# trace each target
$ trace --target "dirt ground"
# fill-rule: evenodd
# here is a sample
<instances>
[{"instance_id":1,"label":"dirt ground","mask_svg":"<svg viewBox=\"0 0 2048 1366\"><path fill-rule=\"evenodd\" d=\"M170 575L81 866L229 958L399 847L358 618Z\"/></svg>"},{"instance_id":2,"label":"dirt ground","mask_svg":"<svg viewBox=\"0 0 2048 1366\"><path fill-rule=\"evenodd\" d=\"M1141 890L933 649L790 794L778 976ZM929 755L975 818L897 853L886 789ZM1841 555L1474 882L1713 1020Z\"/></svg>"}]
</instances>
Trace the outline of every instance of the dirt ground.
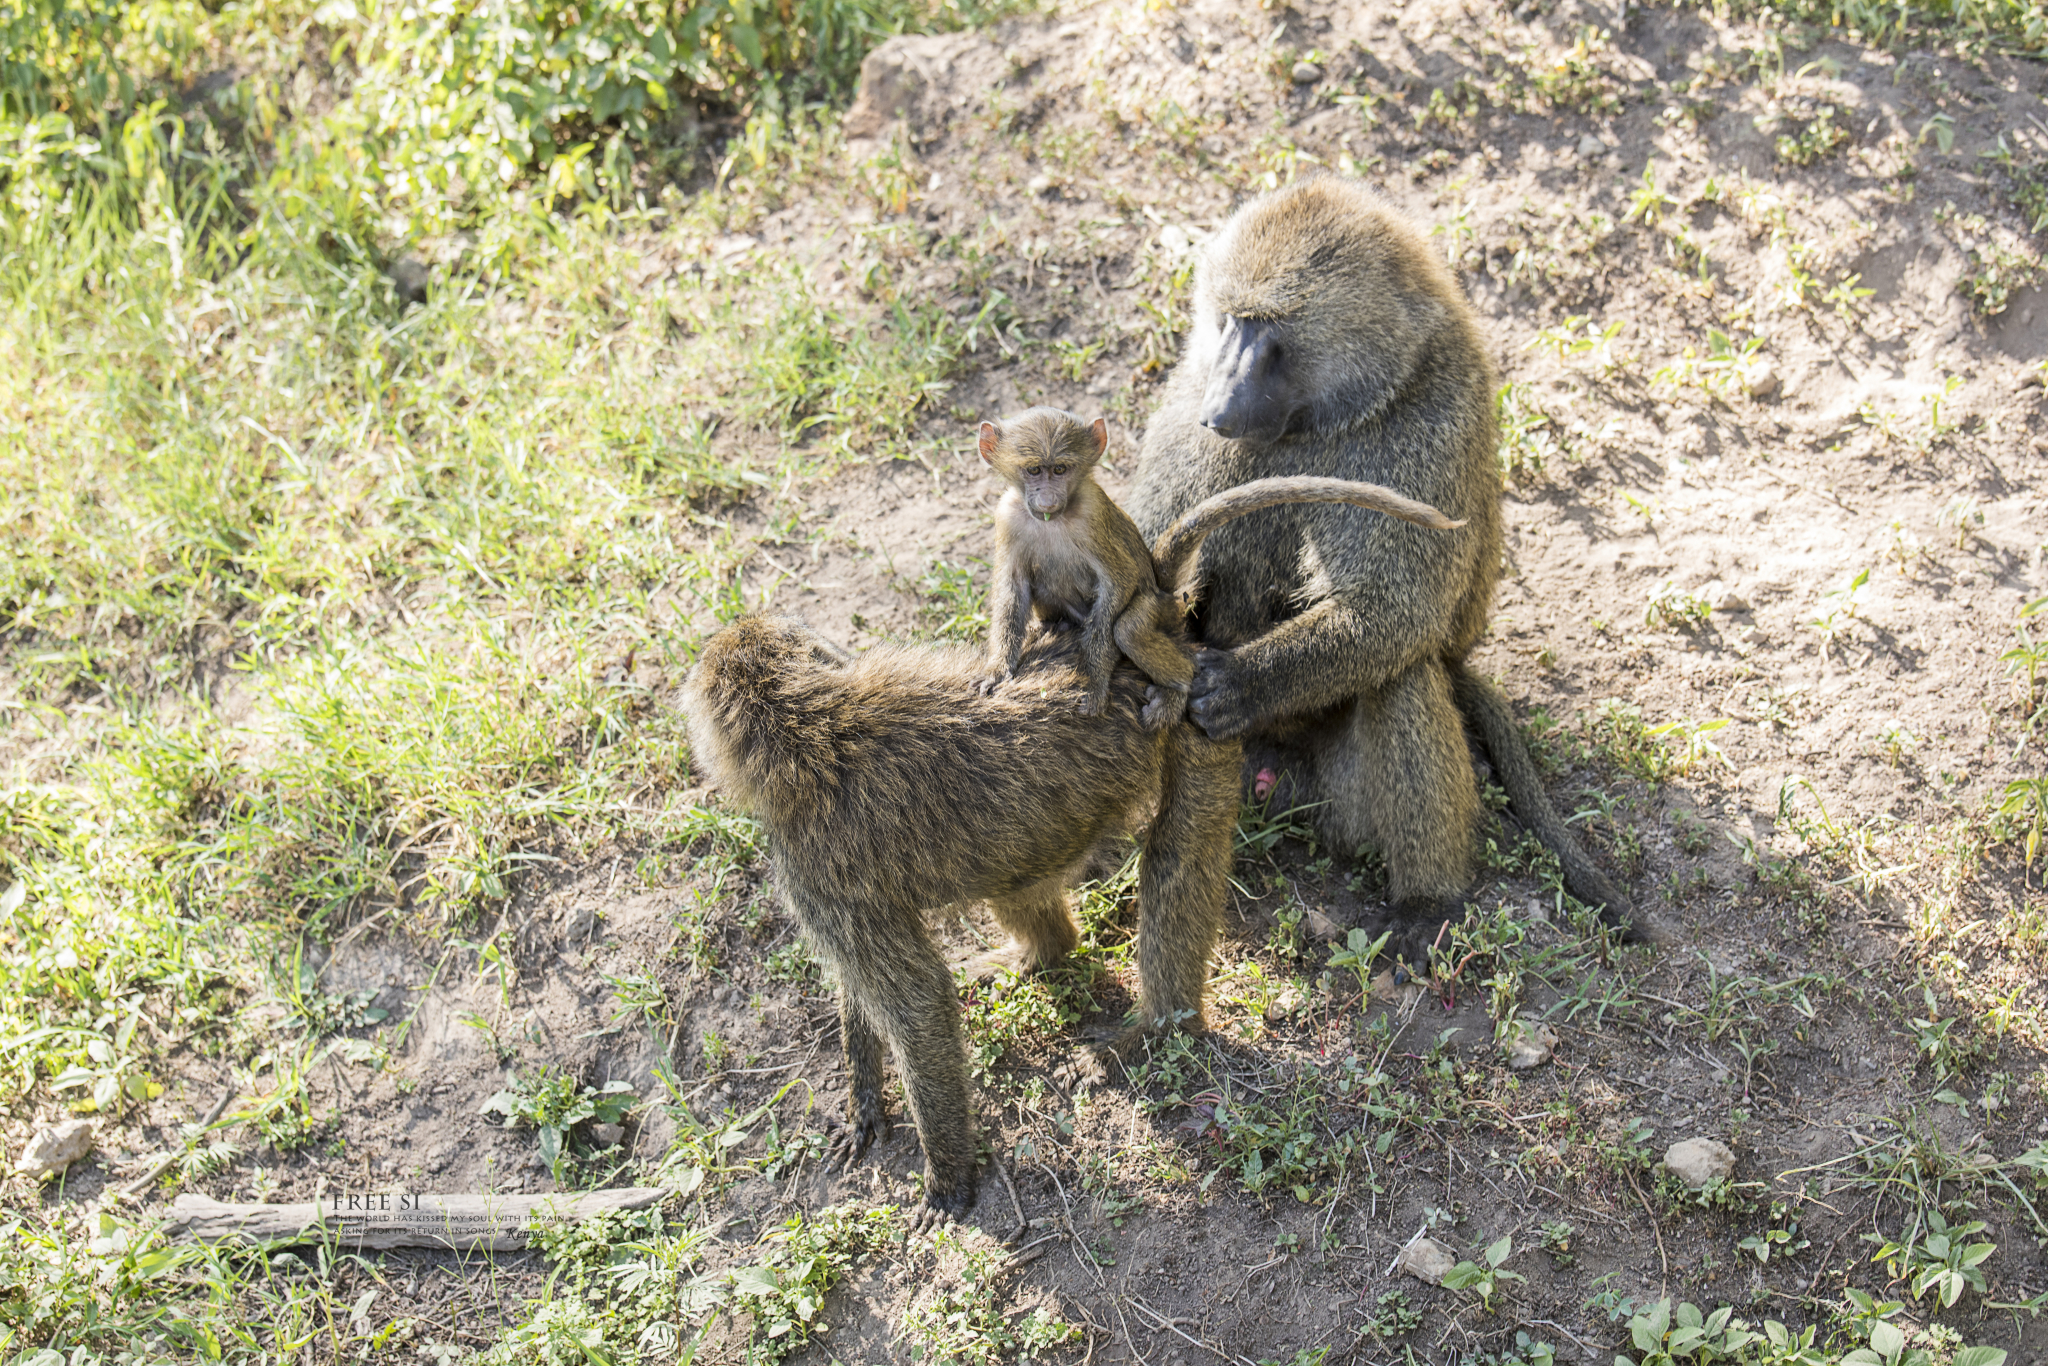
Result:
<instances>
[{"instance_id":1,"label":"dirt ground","mask_svg":"<svg viewBox=\"0 0 2048 1366\"><path fill-rule=\"evenodd\" d=\"M1666 1296L1826 1331L1847 1287L1886 1289L1864 1234L1900 1232L1921 1190L1972 1203L1995 1245L1984 1293L1903 1311L1921 1341L2048 1353L2048 1329L2008 1306L2048 1291L2042 1228L1990 1175L2048 1134L2039 1010L2048 899L2015 834L1986 815L2010 783L2043 772L2038 690L2003 666L2025 605L2048 592L2048 414L2042 410L2048 300L2027 278L2040 248L2014 189L2044 156L2048 67L2002 56L1891 50L1679 9L1413 4L1109 6L984 32L890 43L847 124L845 192L804 196L715 240L649 239L646 286L705 263L798 261L832 292L859 293L881 265L903 295L968 309L993 282L1013 312L924 419L909 451L719 510L711 534L753 540L743 595L858 647L932 628L920 578L935 560L984 578L994 489L971 452L972 421L1041 401L1110 417L1117 491L1175 348L1190 255L1249 192L1320 168L1361 174L1450 254L1506 378L1508 563L1479 667L1501 679L1551 769L1553 794L1647 912L1656 941L1597 962L1524 863L1501 859L1472 899L1525 925L1518 1012L1557 1031L1548 1063L1511 1072L1479 970L1446 1002L1410 991L1367 1003L1324 947L1378 904L1375 870L1289 835L1240 859L1209 1034L1190 1053L1204 1091L1173 1102L1167 1083L1069 1093L1053 1069L1082 1033L1118 1021L1132 983L1099 982L1093 1016L1009 1048L978 1109L1030 1223L1000 1284L1005 1313L1042 1308L1084 1328L1044 1359L1077 1362L1490 1360L1547 1341L1562 1360L1608 1362L1627 1347L1626 1311ZM677 936L710 890L687 850L605 850L522 886L503 910L516 973L367 930L333 944L320 983L412 1018L392 1070L371 1077L336 1060L317 1086L342 1142L271 1166L269 1199L367 1183L436 1190L551 1189L532 1140L478 1115L516 1057L658 1097L664 1052L693 1115L748 1114L797 1081L774 1113L816 1132L846 1101L829 986L768 971L794 934L758 864L714 893L708 972L678 959ZM793 1212L915 1196L920 1153L908 1123L848 1174L807 1161L723 1191L702 1267L737 1265ZM959 1252L914 1242L864 1264L826 1300L829 1331L794 1361L903 1361L905 1313L959 1283ZM1309 1095L1313 1142L1364 1135L1356 1154L1302 1183L1247 1193L1218 1105ZM544 1275L536 1257L501 1258L491 1279L428 1256L397 1264L467 1345ZM1513 1273L1491 1301L1389 1271L1398 1250L1424 1228L1464 1259L1511 1235ZM1666 1145L1699 1135L1729 1143L1738 1163L1723 1197L1702 1202L1657 1173ZM629 1124L613 1182L649 1181L677 1131L673 1112L651 1105ZM1011 1235L1009 1195L988 1176L968 1239ZM669 1031L619 1007L617 978L658 981ZM245 1167L192 1183L219 1198L250 1198ZM990 934L978 909L943 930L958 951ZM199 1110L225 1080L193 1074L172 1100ZM1335 1085L1347 1060L1385 1079L1347 1098ZM899 212L868 194L879 163L898 179ZM1740 1241L1793 1228L1762 1262ZM742 1360L737 1328L699 1359ZM1397 1289L1420 1318L1403 1327L1381 1299Z\"/></svg>"}]
</instances>

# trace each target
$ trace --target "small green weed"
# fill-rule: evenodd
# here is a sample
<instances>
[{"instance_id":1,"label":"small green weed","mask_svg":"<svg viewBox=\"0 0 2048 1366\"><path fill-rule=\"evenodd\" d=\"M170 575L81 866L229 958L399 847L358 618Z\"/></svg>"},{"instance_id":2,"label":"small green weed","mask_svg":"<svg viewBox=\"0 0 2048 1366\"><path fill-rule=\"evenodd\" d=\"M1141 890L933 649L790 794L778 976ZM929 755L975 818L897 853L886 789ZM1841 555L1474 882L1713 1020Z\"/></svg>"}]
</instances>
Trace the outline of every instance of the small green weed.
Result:
<instances>
[{"instance_id":1,"label":"small green weed","mask_svg":"<svg viewBox=\"0 0 2048 1366\"><path fill-rule=\"evenodd\" d=\"M1976 1221L1950 1226L1938 1210L1928 1209L1923 1228L1908 1231L1889 1241L1868 1233L1865 1240L1881 1244L1871 1260L1885 1263L1889 1275L1906 1281L1913 1298L1919 1299L1934 1291L1944 1310L1954 1305L1965 1289L1974 1289L1981 1297L1987 1286L1979 1266L1997 1250L1995 1243L1966 1241L1987 1228L1984 1222Z\"/></svg>"},{"instance_id":2,"label":"small green weed","mask_svg":"<svg viewBox=\"0 0 2048 1366\"><path fill-rule=\"evenodd\" d=\"M908 1359L923 1366L994 1366L1006 1360L1038 1360L1050 1349L1082 1339L1084 1330L1037 1307L1021 1318L1004 1311L997 1283L1007 1270L998 1251L965 1247L956 1235L942 1231L935 1239L935 1250L955 1249L960 1253L957 1285L910 1309L903 1322L903 1336L910 1340Z\"/></svg>"},{"instance_id":3,"label":"small green weed","mask_svg":"<svg viewBox=\"0 0 2048 1366\"><path fill-rule=\"evenodd\" d=\"M540 1155L559 1184L563 1178L563 1162L569 1151L566 1141L575 1126L586 1121L618 1125L640 1100L626 1081L612 1080L599 1089L583 1085L572 1073L545 1066L539 1072L519 1078L516 1084L494 1094L479 1109L478 1114L500 1114L508 1128L524 1123L537 1129Z\"/></svg>"},{"instance_id":4,"label":"small green weed","mask_svg":"<svg viewBox=\"0 0 2048 1366\"><path fill-rule=\"evenodd\" d=\"M1504 1236L1486 1248L1480 1261L1461 1261L1445 1274L1441 1284L1455 1290L1471 1288L1478 1291L1484 1309L1491 1313L1493 1297L1505 1281L1526 1281L1525 1275L1505 1269L1504 1264L1513 1253L1512 1235Z\"/></svg>"}]
</instances>

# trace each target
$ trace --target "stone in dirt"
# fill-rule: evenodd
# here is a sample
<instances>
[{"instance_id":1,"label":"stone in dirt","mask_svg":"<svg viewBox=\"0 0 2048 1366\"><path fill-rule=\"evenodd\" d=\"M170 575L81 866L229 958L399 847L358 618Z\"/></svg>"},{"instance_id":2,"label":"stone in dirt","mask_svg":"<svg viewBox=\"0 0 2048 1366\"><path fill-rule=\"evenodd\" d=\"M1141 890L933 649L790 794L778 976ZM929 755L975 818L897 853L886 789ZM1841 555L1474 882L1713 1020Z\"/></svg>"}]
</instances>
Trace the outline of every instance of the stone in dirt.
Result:
<instances>
[{"instance_id":1,"label":"stone in dirt","mask_svg":"<svg viewBox=\"0 0 2048 1366\"><path fill-rule=\"evenodd\" d=\"M38 1180L62 1172L89 1152L93 1146L95 1126L88 1120L67 1120L38 1129L24 1148L16 1165L17 1172Z\"/></svg>"},{"instance_id":2,"label":"stone in dirt","mask_svg":"<svg viewBox=\"0 0 2048 1366\"><path fill-rule=\"evenodd\" d=\"M622 1125L607 1123L593 1123L590 1128L591 1139L601 1149L614 1147L623 1139L625 1131Z\"/></svg>"},{"instance_id":3,"label":"stone in dirt","mask_svg":"<svg viewBox=\"0 0 2048 1366\"><path fill-rule=\"evenodd\" d=\"M1664 1156L1665 1168L1691 1188L1698 1189L1715 1179L1726 1179L1733 1175L1736 1155L1724 1144L1714 1139L1694 1138L1672 1144Z\"/></svg>"},{"instance_id":4,"label":"stone in dirt","mask_svg":"<svg viewBox=\"0 0 2048 1366\"><path fill-rule=\"evenodd\" d=\"M1430 1238L1418 1237L1403 1248L1396 1259L1395 1268L1433 1285L1440 1285L1444 1277L1455 1267L1457 1260L1452 1250Z\"/></svg>"},{"instance_id":5,"label":"stone in dirt","mask_svg":"<svg viewBox=\"0 0 2048 1366\"><path fill-rule=\"evenodd\" d=\"M1292 67L1291 74L1293 82L1299 84L1311 84L1322 79L1324 73L1321 67L1308 61L1298 61Z\"/></svg>"},{"instance_id":6,"label":"stone in dirt","mask_svg":"<svg viewBox=\"0 0 2048 1366\"><path fill-rule=\"evenodd\" d=\"M1310 911L1303 921L1303 927L1312 937L1325 942L1336 942L1345 940L1349 929L1321 908Z\"/></svg>"},{"instance_id":7,"label":"stone in dirt","mask_svg":"<svg viewBox=\"0 0 2048 1366\"><path fill-rule=\"evenodd\" d=\"M1538 1066L1550 1060L1559 1041L1559 1037L1553 1028L1545 1024L1528 1025L1523 1024L1507 1045L1508 1066L1514 1070L1522 1070Z\"/></svg>"}]
</instances>

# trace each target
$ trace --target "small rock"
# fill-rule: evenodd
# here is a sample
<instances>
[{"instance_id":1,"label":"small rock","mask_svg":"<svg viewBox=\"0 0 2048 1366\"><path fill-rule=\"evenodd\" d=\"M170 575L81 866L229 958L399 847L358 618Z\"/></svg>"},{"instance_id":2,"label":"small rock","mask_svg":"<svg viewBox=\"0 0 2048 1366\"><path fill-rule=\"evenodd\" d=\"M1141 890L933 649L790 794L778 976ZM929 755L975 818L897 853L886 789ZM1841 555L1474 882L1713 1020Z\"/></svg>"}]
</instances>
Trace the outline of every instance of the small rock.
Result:
<instances>
[{"instance_id":1,"label":"small rock","mask_svg":"<svg viewBox=\"0 0 2048 1366\"><path fill-rule=\"evenodd\" d=\"M1301 1007L1303 1002L1301 993L1291 985L1280 990L1266 1006L1263 1012L1264 1018L1270 1022L1276 1022L1294 1015Z\"/></svg>"},{"instance_id":2,"label":"small rock","mask_svg":"<svg viewBox=\"0 0 2048 1366\"><path fill-rule=\"evenodd\" d=\"M1664 1164L1669 1171L1694 1189L1702 1187L1715 1178L1726 1179L1734 1172L1735 1155L1725 1144L1713 1139L1695 1138L1672 1144L1664 1156Z\"/></svg>"},{"instance_id":3,"label":"small rock","mask_svg":"<svg viewBox=\"0 0 2048 1366\"><path fill-rule=\"evenodd\" d=\"M1551 1059L1559 1041L1556 1031L1546 1024L1528 1025L1524 1023L1510 1043L1507 1050L1509 1067L1514 1070L1523 1070L1541 1065Z\"/></svg>"},{"instance_id":4,"label":"small rock","mask_svg":"<svg viewBox=\"0 0 2048 1366\"><path fill-rule=\"evenodd\" d=\"M1700 591L1714 612L1742 612L1751 610L1752 604L1744 593L1718 579L1709 581Z\"/></svg>"},{"instance_id":5,"label":"small rock","mask_svg":"<svg viewBox=\"0 0 2048 1366\"><path fill-rule=\"evenodd\" d=\"M1339 942L1347 939L1348 929L1320 908L1309 911L1302 921L1303 930L1314 938L1326 942Z\"/></svg>"},{"instance_id":6,"label":"small rock","mask_svg":"<svg viewBox=\"0 0 2048 1366\"><path fill-rule=\"evenodd\" d=\"M1194 244L1185 228L1169 223L1160 230L1158 241L1161 249L1171 256L1176 258L1186 255Z\"/></svg>"},{"instance_id":7,"label":"small rock","mask_svg":"<svg viewBox=\"0 0 2048 1366\"><path fill-rule=\"evenodd\" d=\"M95 1126L88 1120L67 1120L37 1130L24 1148L16 1165L17 1172L38 1180L62 1172L89 1152L93 1145Z\"/></svg>"},{"instance_id":8,"label":"small rock","mask_svg":"<svg viewBox=\"0 0 2048 1366\"><path fill-rule=\"evenodd\" d=\"M1291 75L1294 84L1312 84L1322 79L1324 72L1319 65L1306 61L1298 61L1292 66Z\"/></svg>"},{"instance_id":9,"label":"small rock","mask_svg":"<svg viewBox=\"0 0 2048 1366\"><path fill-rule=\"evenodd\" d=\"M1369 987L1370 998L1404 1010L1422 995L1422 985L1412 978L1397 983L1393 970L1387 968L1372 978Z\"/></svg>"},{"instance_id":10,"label":"small rock","mask_svg":"<svg viewBox=\"0 0 2048 1366\"><path fill-rule=\"evenodd\" d=\"M1402 1249L1396 1260L1396 1269L1412 1275L1432 1285L1440 1285L1444 1277L1455 1267L1457 1260L1452 1250L1430 1238L1418 1237Z\"/></svg>"},{"instance_id":11,"label":"small rock","mask_svg":"<svg viewBox=\"0 0 2048 1366\"><path fill-rule=\"evenodd\" d=\"M1587 133L1579 139L1576 150L1579 157L1592 157L1599 156L1607 151L1607 144L1595 134Z\"/></svg>"},{"instance_id":12,"label":"small rock","mask_svg":"<svg viewBox=\"0 0 2048 1366\"><path fill-rule=\"evenodd\" d=\"M1054 182L1051 176L1042 173L1031 178L1027 183L1027 189L1033 196L1042 196L1051 190Z\"/></svg>"},{"instance_id":13,"label":"small rock","mask_svg":"<svg viewBox=\"0 0 2048 1366\"><path fill-rule=\"evenodd\" d=\"M1761 400L1777 394L1780 388L1780 381L1773 368L1767 362L1755 362L1744 368L1742 374L1745 390L1751 398Z\"/></svg>"},{"instance_id":14,"label":"small rock","mask_svg":"<svg viewBox=\"0 0 2048 1366\"><path fill-rule=\"evenodd\" d=\"M623 1125L608 1123L595 1123L590 1126L590 1135L594 1143L601 1149L617 1146L623 1139L625 1132Z\"/></svg>"}]
</instances>

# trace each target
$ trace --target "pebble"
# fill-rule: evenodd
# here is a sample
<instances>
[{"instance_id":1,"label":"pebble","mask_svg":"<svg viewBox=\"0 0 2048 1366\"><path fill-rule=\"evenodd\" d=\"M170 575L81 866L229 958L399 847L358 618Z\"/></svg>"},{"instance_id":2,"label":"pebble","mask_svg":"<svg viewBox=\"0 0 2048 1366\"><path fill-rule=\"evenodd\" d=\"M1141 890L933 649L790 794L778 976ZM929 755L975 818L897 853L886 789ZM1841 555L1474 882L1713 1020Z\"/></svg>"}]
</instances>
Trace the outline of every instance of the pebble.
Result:
<instances>
[{"instance_id":1,"label":"pebble","mask_svg":"<svg viewBox=\"0 0 2048 1366\"><path fill-rule=\"evenodd\" d=\"M1297 84L1312 84L1322 79L1324 73L1322 68L1313 62L1299 61L1293 65L1291 73L1293 82Z\"/></svg>"},{"instance_id":2,"label":"pebble","mask_svg":"<svg viewBox=\"0 0 2048 1366\"><path fill-rule=\"evenodd\" d=\"M1034 195L1044 195L1052 189L1054 180L1048 175L1042 173L1031 178L1027 183L1027 190Z\"/></svg>"},{"instance_id":3,"label":"pebble","mask_svg":"<svg viewBox=\"0 0 2048 1366\"><path fill-rule=\"evenodd\" d=\"M1541 1065L1551 1059L1559 1041L1556 1031L1545 1023L1532 1026L1524 1025L1508 1046L1508 1066L1513 1070L1524 1070Z\"/></svg>"},{"instance_id":4,"label":"pebble","mask_svg":"<svg viewBox=\"0 0 2048 1366\"><path fill-rule=\"evenodd\" d=\"M1432 1239L1421 1237L1412 1241L1402 1249L1396 1260L1396 1268L1433 1285L1440 1285L1444 1277L1455 1267L1457 1259L1452 1250Z\"/></svg>"},{"instance_id":5,"label":"pebble","mask_svg":"<svg viewBox=\"0 0 2048 1366\"><path fill-rule=\"evenodd\" d=\"M599 1148L612 1148L622 1141L625 1131L622 1125L607 1123L596 1123L591 1125L590 1136Z\"/></svg>"},{"instance_id":6,"label":"pebble","mask_svg":"<svg viewBox=\"0 0 2048 1366\"><path fill-rule=\"evenodd\" d=\"M1308 911L1302 923L1304 930L1314 938L1324 942L1344 942L1348 936L1348 929L1320 908Z\"/></svg>"},{"instance_id":7,"label":"pebble","mask_svg":"<svg viewBox=\"0 0 2048 1366\"><path fill-rule=\"evenodd\" d=\"M1694 1138L1672 1144L1664 1155L1664 1166L1688 1186L1697 1190L1716 1178L1725 1180L1733 1174L1736 1156L1724 1143L1708 1138Z\"/></svg>"},{"instance_id":8,"label":"pebble","mask_svg":"<svg viewBox=\"0 0 2048 1366\"><path fill-rule=\"evenodd\" d=\"M93 1146L95 1126L88 1120L66 1120L37 1130L24 1148L16 1165L16 1171L34 1180L61 1173L89 1152Z\"/></svg>"},{"instance_id":9,"label":"pebble","mask_svg":"<svg viewBox=\"0 0 2048 1366\"><path fill-rule=\"evenodd\" d=\"M1779 393L1780 381L1774 370L1768 363L1755 362L1743 370L1743 380L1746 392L1752 399L1764 399Z\"/></svg>"},{"instance_id":10,"label":"pebble","mask_svg":"<svg viewBox=\"0 0 2048 1366\"><path fill-rule=\"evenodd\" d=\"M1605 142L1596 135L1588 132L1579 139L1576 150L1580 157L1592 157L1601 155L1608 150Z\"/></svg>"}]
</instances>

